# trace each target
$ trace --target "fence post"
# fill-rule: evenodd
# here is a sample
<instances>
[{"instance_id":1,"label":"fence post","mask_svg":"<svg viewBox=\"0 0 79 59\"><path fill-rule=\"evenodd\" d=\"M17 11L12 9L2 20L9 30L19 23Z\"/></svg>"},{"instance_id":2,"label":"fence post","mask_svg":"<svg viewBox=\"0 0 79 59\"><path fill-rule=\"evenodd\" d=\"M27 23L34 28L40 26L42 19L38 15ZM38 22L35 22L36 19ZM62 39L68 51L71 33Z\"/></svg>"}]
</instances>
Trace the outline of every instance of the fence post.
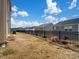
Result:
<instances>
[{"instance_id":1,"label":"fence post","mask_svg":"<svg viewBox=\"0 0 79 59\"><path fill-rule=\"evenodd\" d=\"M45 34L46 36L46 31L43 31L43 37L46 38L46 37Z\"/></svg>"},{"instance_id":2,"label":"fence post","mask_svg":"<svg viewBox=\"0 0 79 59\"><path fill-rule=\"evenodd\" d=\"M59 39L61 39L61 31L59 31Z\"/></svg>"}]
</instances>

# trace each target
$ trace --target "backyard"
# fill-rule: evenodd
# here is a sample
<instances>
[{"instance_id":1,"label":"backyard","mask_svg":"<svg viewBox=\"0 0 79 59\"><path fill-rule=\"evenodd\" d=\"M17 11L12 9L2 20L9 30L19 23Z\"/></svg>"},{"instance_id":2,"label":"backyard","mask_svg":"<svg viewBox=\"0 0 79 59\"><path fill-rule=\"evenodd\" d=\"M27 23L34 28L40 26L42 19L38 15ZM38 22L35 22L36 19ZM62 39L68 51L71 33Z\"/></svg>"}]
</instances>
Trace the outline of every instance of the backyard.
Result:
<instances>
[{"instance_id":1,"label":"backyard","mask_svg":"<svg viewBox=\"0 0 79 59\"><path fill-rule=\"evenodd\" d=\"M63 47L48 43L47 41L43 40L43 38L39 37L37 37L33 35L22 33L16 33L16 35L15 40L9 41L8 42L7 47L5 48L1 48L0 51L0 59L79 59L79 53L68 49L63 48Z\"/></svg>"}]
</instances>

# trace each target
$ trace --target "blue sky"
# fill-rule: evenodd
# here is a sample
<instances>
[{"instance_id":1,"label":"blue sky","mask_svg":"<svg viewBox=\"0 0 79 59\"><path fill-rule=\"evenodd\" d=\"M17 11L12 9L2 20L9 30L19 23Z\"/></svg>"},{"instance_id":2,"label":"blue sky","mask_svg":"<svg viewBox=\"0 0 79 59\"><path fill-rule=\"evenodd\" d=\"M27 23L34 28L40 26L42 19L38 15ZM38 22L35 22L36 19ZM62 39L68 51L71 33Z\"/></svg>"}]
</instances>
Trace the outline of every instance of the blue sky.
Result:
<instances>
[{"instance_id":1,"label":"blue sky","mask_svg":"<svg viewBox=\"0 0 79 59\"><path fill-rule=\"evenodd\" d=\"M11 17L12 27L26 27L33 26L37 26L44 23L51 23L55 24L61 21L68 20L69 19L78 18L79 16L79 0L12 0L12 16Z\"/></svg>"}]
</instances>

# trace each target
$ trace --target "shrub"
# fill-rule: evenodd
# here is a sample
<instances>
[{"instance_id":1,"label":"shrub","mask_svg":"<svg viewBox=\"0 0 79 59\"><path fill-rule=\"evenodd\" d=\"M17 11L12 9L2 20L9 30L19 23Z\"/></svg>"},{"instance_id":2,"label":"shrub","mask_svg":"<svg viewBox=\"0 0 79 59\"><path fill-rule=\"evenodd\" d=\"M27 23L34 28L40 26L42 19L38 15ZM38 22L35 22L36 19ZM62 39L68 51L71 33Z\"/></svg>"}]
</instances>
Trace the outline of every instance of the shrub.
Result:
<instances>
[{"instance_id":1,"label":"shrub","mask_svg":"<svg viewBox=\"0 0 79 59\"><path fill-rule=\"evenodd\" d=\"M79 45L75 45L75 46L79 48Z\"/></svg>"},{"instance_id":2,"label":"shrub","mask_svg":"<svg viewBox=\"0 0 79 59\"><path fill-rule=\"evenodd\" d=\"M59 38L56 36L54 36L49 39L53 42L59 42Z\"/></svg>"},{"instance_id":3,"label":"shrub","mask_svg":"<svg viewBox=\"0 0 79 59\"><path fill-rule=\"evenodd\" d=\"M75 44L75 41L69 40L65 40L69 43L67 44Z\"/></svg>"},{"instance_id":4,"label":"shrub","mask_svg":"<svg viewBox=\"0 0 79 59\"><path fill-rule=\"evenodd\" d=\"M63 42L62 40L62 44L68 44L68 42L64 40Z\"/></svg>"}]
</instances>

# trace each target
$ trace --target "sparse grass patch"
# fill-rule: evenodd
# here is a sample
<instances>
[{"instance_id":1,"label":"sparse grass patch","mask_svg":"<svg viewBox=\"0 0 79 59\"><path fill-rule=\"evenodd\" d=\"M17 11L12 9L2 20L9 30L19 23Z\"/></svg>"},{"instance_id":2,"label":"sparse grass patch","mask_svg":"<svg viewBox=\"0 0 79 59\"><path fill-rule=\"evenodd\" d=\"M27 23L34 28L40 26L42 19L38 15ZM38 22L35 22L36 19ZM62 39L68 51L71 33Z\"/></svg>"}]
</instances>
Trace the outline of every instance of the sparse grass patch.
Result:
<instances>
[{"instance_id":1,"label":"sparse grass patch","mask_svg":"<svg viewBox=\"0 0 79 59\"><path fill-rule=\"evenodd\" d=\"M33 42L43 42L43 40L39 39L41 40L38 39Z\"/></svg>"},{"instance_id":2,"label":"sparse grass patch","mask_svg":"<svg viewBox=\"0 0 79 59\"><path fill-rule=\"evenodd\" d=\"M3 54L4 56L9 55L14 53L14 50L10 48L6 48L3 52Z\"/></svg>"},{"instance_id":3,"label":"sparse grass patch","mask_svg":"<svg viewBox=\"0 0 79 59\"><path fill-rule=\"evenodd\" d=\"M45 39L41 37L37 36L35 37L39 38L33 41L36 42L44 42ZM39 41L39 39L40 39L40 40Z\"/></svg>"}]
</instances>

